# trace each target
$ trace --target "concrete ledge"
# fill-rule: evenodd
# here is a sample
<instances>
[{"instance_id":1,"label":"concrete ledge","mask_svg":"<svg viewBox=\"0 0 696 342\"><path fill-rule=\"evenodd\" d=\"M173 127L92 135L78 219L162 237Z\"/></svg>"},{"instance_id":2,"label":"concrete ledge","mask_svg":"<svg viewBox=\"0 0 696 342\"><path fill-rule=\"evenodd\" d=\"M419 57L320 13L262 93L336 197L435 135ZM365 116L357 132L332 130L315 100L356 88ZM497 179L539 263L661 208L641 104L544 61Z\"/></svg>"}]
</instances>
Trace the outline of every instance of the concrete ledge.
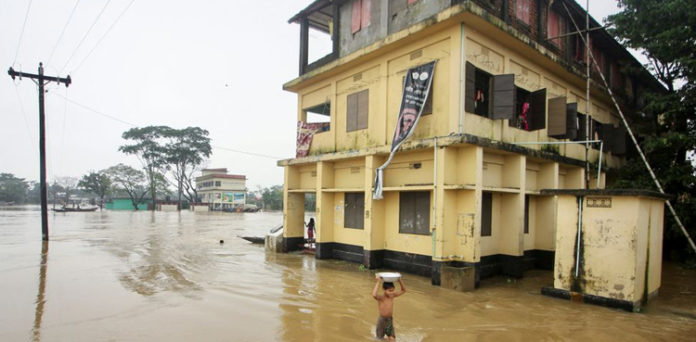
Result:
<instances>
[{"instance_id":1,"label":"concrete ledge","mask_svg":"<svg viewBox=\"0 0 696 342\"><path fill-rule=\"evenodd\" d=\"M630 312L636 312L640 310L640 303L635 303L628 301L592 295L573 292L566 290L549 287L543 287L540 292L544 295L564 299L569 299L578 300L585 303L619 309Z\"/></svg>"}]
</instances>

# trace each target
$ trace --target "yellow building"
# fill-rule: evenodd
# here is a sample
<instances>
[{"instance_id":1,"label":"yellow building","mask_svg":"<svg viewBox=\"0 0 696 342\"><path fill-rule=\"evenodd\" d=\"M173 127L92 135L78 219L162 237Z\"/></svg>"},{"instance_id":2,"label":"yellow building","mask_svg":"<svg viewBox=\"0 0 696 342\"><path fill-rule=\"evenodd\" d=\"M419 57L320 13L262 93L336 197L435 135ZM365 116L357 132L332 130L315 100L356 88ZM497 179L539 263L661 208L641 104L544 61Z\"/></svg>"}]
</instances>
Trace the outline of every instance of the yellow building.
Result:
<instances>
[{"instance_id":1,"label":"yellow building","mask_svg":"<svg viewBox=\"0 0 696 342\"><path fill-rule=\"evenodd\" d=\"M243 175L228 174L226 168L216 168L214 169L204 169L201 176L196 178L196 186L202 203L207 203L210 210L220 210L229 209L246 204L246 177Z\"/></svg>"},{"instance_id":2,"label":"yellow building","mask_svg":"<svg viewBox=\"0 0 696 342\"><path fill-rule=\"evenodd\" d=\"M565 35L586 24L584 11L573 1L521 0L460 1L454 0L362 0L342 1L316 0L289 21L300 24L300 76L284 84L284 89L298 94L297 119L299 123L322 122L322 129L316 130L305 156L279 161L285 172L284 206L285 251L297 249L303 239L304 194L316 194L316 257L341 259L361 263L371 268L391 268L431 277L434 285L441 285L445 270L470 268L468 286L479 286L479 279L498 274L520 278L525 270L534 267L553 269L556 261L557 223L566 213L559 210L559 195L541 190L605 188L607 169L621 166L630 152L620 118L595 71L588 98L586 91L584 45L578 35ZM401 102L403 82L407 69L437 60L430 95L413 135L404 143L384 172L384 199L372 199L375 170L387 160ZM591 30L592 52L625 111L644 106L643 90L657 85L645 70L632 74L623 73L624 67L641 65L602 29ZM309 29L331 35L332 53L309 64ZM591 144L573 142L589 140L602 140ZM592 19L590 27L600 26ZM586 174L586 161L592 171Z\"/></svg>"}]
</instances>

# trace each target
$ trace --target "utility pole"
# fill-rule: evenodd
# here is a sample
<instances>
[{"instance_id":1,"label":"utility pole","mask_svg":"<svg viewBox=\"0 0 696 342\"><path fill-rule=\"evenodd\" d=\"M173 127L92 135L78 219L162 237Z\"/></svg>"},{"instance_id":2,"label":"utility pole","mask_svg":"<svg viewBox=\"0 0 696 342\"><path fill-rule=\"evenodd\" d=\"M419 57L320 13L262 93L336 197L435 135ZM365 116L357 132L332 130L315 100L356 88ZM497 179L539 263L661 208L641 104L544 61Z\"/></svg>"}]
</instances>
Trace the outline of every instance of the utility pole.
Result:
<instances>
[{"instance_id":1,"label":"utility pole","mask_svg":"<svg viewBox=\"0 0 696 342\"><path fill-rule=\"evenodd\" d=\"M40 181L41 203L42 233L42 241L49 241L48 228L48 216L46 170L45 135L44 91L44 85L49 82L63 83L68 87L71 82L70 76L63 78L47 76L43 74L44 70L41 62L38 69L38 74L33 74L15 71L11 66L7 72L13 80L17 77L24 77L32 79L38 85L39 99L39 117L40 133L39 142L40 164Z\"/></svg>"}]
</instances>

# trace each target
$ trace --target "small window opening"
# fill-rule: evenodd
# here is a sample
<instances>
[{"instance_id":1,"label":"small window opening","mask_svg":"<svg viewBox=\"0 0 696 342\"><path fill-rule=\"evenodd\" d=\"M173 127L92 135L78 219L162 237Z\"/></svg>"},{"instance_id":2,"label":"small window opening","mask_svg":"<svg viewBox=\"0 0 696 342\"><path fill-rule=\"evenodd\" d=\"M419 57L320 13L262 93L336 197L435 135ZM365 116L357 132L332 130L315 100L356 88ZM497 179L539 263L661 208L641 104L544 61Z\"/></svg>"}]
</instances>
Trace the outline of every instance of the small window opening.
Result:
<instances>
[{"instance_id":1,"label":"small window opening","mask_svg":"<svg viewBox=\"0 0 696 342\"><path fill-rule=\"evenodd\" d=\"M325 102L325 103L305 109L306 117L306 123L330 123L330 118L331 106L330 102Z\"/></svg>"},{"instance_id":2,"label":"small window opening","mask_svg":"<svg viewBox=\"0 0 696 342\"><path fill-rule=\"evenodd\" d=\"M491 74L477 68L475 71L475 87L474 100L475 108L474 113L481 116L489 117L490 113L490 90Z\"/></svg>"}]
</instances>

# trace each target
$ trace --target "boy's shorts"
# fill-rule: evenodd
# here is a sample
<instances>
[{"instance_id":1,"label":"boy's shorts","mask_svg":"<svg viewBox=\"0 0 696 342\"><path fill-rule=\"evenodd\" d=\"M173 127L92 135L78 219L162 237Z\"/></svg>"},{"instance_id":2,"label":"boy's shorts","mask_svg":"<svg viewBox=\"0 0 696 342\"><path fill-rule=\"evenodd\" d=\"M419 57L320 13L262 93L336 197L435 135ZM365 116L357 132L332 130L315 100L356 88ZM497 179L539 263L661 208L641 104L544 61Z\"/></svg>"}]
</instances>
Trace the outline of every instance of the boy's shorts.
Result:
<instances>
[{"instance_id":1,"label":"boy's shorts","mask_svg":"<svg viewBox=\"0 0 696 342\"><path fill-rule=\"evenodd\" d=\"M388 336L395 337L395 332L393 324L393 317L385 317L379 316L377 321L376 330L376 337L380 339L384 337L384 336Z\"/></svg>"}]
</instances>

